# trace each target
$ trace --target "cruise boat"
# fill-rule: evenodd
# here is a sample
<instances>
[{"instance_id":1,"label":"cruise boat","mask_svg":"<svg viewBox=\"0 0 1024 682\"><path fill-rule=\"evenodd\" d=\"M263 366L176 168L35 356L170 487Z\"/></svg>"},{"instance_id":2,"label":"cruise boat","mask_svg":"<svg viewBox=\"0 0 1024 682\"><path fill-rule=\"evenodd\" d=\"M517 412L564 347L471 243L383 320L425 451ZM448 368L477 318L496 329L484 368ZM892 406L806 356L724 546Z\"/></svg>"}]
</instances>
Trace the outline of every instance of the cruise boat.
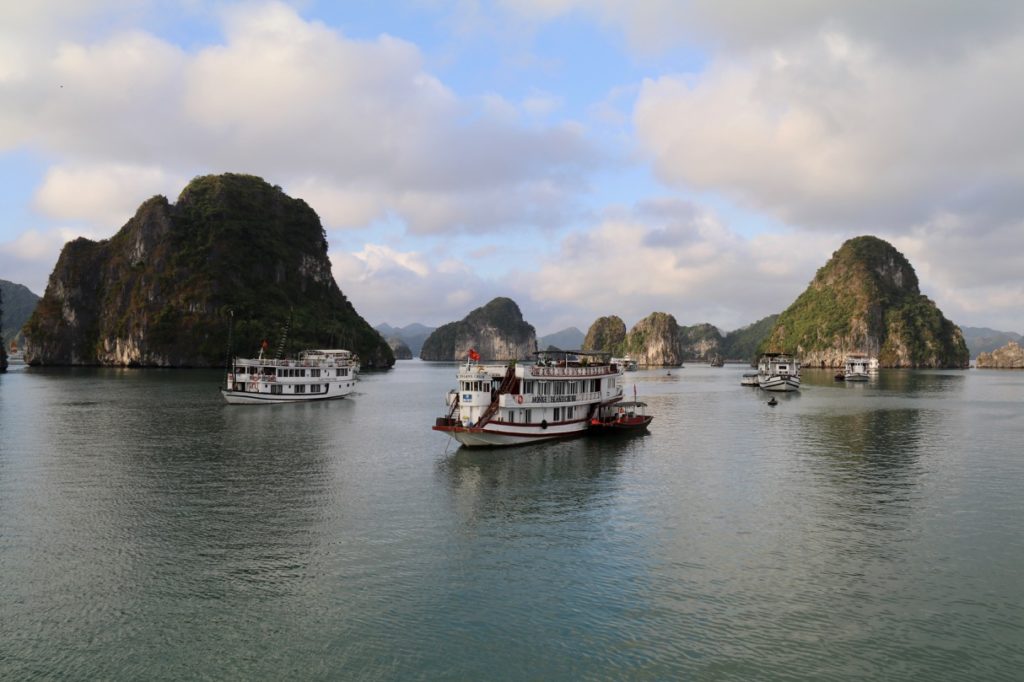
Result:
<instances>
[{"instance_id":1,"label":"cruise boat","mask_svg":"<svg viewBox=\"0 0 1024 682\"><path fill-rule=\"evenodd\" d=\"M620 367L625 371L637 371L638 368L637 361L629 356L626 356L621 358L612 358L611 363Z\"/></svg>"},{"instance_id":2,"label":"cruise boat","mask_svg":"<svg viewBox=\"0 0 1024 682\"><path fill-rule=\"evenodd\" d=\"M437 418L433 430L447 433L466 447L492 447L522 444L581 435L587 431L591 419L602 416L602 410L623 400L622 366L611 362L609 353L585 351L542 351L535 353L536 361L523 363L481 364L477 353L471 350L469 359L458 371L458 390L450 390L446 400L446 416Z\"/></svg>"},{"instance_id":3,"label":"cruise boat","mask_svg":"<svg viewBox=\"0 0 1024 682\"><path fill-rule=\"evenodd\" d=\"M266 357L262 348L256 358L235 358L229 370L225 387L220 390L227 403L234 404L290 403L343 398L352 392L356 382L359 365L358 357L350 351L339 349L309 350L301 352L297 359L281 359Z\"/></svg>"},{"instance_id":4,"label":"cruise boat","mask_svg":"<svg viewBox=\"0 0 1024 682\"><path fill-rule=\"evenodd\" d=\"M843 379L846 381L868 381L871 372L870 368L871 366L870 361L867 355L857 353L847 355L844 362Z\"/></svg>"},{"instance_id":5,"label":"cruise boat","mask_svg":"<svg viewBox=\"0 0 1024 682\"><path fill-rule=\"evenodd\" d=\"M797 391L800 387L800 363L791 355L783 353L767 353L761 356L758 367L758 384L761 389L769 391Z\"/></svg>"}]
</instances>

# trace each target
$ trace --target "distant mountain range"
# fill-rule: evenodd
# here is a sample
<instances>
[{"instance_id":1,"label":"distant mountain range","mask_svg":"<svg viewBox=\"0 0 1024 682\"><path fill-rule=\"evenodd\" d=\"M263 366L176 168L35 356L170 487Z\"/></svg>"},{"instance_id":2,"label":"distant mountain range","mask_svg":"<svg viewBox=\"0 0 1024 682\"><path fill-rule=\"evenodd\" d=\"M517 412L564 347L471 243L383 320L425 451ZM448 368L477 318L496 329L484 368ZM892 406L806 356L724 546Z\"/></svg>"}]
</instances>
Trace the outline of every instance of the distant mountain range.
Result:
<instances>
[{"instance_id":1,"label":"distant mountain range","mask_svg":"<svg viewBox=\"0 0 1024 682\"><path fill-rule=\"evenodd\" d=\"M586 335L576 327L570 327L560 331L538 338L538 346L540 350L545 350L552 346L561 350L576 350L581 349Z\"/></svg>"},{"instance_id":2,"label":"distant mountain range","mask_svg":"<svg viewBox=\"0 0 1024 682\"><path fill-rule=\"evenodd\" d=\"M382 323L374 328L387 340L397 339L403 342L410 349L413 358L419 357L424 342L436 328L417 323L413 323L402 327L393 327L386 323Z\"/></svg>"},{"instance_id":3,"label":"distant mountain range","mask_svg":"<svg viewBox=\"0 0 1024 682\"><path fill-rule=\"evenodd\" d=\"M989 353L1004 346L1011 341L1020 343L1024 337L1020 334L1012 332L1007 332L981 327L966 327L961 327L971 358L977 358L982 352Z\"/></svg>"}]
</instances>

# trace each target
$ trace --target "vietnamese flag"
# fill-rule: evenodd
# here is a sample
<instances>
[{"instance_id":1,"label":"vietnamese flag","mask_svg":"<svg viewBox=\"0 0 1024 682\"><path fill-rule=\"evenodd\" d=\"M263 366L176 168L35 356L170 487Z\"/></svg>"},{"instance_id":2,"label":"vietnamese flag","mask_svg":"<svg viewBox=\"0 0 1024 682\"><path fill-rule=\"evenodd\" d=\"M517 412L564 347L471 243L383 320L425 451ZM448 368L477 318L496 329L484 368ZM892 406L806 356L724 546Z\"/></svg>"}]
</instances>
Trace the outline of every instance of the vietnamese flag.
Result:
<instances>
[{"instance_id":1,"label":"vietnamese flag","mask_svg":"<svg viewBox=\"0 0 1024 682\"><path fill-rule=\"evenodd\" d=\"M471 348L468 352L468 355L471 361L479 361L480 357L479 353L475 349Z\"/></svg>"}]
</instances>

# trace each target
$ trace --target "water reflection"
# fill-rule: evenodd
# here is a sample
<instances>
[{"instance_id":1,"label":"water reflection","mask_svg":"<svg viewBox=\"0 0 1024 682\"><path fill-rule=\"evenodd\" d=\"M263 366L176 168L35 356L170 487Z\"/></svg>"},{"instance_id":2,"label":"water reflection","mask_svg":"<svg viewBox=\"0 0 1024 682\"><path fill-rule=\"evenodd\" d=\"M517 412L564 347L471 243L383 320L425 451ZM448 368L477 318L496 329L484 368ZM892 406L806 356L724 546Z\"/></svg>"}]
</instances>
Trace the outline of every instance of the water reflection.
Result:
<instances>
[{"instance_id":1,"label":"water reflection","mask_svg":"<svg viewBox=\"0 0 1024 682\"><path fill-rule=\"evenodd\" d=\"M461 448L439 464L461 518L471 524L499 516L508 519L516 517L575 515L607 505L616 488L616 477L623 465L623 458L637 452L647 434L638 434L620 438L594 439L585 437L560 442L546 443L501 450Z\"/></svg>"}]
</instances>

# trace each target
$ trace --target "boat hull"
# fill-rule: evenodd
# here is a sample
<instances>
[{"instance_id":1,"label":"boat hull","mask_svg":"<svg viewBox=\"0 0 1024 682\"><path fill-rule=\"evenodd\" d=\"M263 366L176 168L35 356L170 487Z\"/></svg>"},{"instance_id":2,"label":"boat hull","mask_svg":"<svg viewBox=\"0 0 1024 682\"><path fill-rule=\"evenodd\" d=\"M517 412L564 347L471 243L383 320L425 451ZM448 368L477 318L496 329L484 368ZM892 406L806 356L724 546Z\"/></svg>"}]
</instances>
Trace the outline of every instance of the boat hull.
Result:
<instances>
[{"instance_id":1,"label":"boat hull","mask_svg":"<svg viewBox=\"0 0 1024 682\"><path fill-rule=\"evenodd\" d=\"M868 373L846 373L844 376L844 380L850 382L857 382L859 381L864 382L868 381L870 377Z\"/></svg>"},{"instance_id":2,"label":"boat hull","mask_svg":"<svg viewBox=\"0 0 1024 682\"><path fill-rule=\"evenodd\" d=\"M763 390L777 392L789 392L798 391L800 387L800 378L792 376L773 376L759 379L759 387Z\"/></svg>"},{"instance_id":3,"label":"boat hull","mask_svg":"<svg viewBox=\"0 0 1024 682\"><path fill-rule=\"evenodd\" d=\"M262 393L231 391L221 388L221 393L225 400L229 404L271 404L294 403L322 401L343 399L347 394L323 395L314 394L310 395L289 395Z\"/></svg>"},{"instance_id":4,"label":"boat hull","mask_svg":"<svg viewBox=\"0 0 1024 682\"><path fill-rule=\"evenodd\" d=\"M498 423L490 423L482 427L470 427L448 423L443 418L431 428L436 431L447 433L465 447L477 447L488 448L514 446L552 440L577 437L586 433L586 422L551 425L546 428L541 426L522 426Z\"/></svg>"}]
</instances>

